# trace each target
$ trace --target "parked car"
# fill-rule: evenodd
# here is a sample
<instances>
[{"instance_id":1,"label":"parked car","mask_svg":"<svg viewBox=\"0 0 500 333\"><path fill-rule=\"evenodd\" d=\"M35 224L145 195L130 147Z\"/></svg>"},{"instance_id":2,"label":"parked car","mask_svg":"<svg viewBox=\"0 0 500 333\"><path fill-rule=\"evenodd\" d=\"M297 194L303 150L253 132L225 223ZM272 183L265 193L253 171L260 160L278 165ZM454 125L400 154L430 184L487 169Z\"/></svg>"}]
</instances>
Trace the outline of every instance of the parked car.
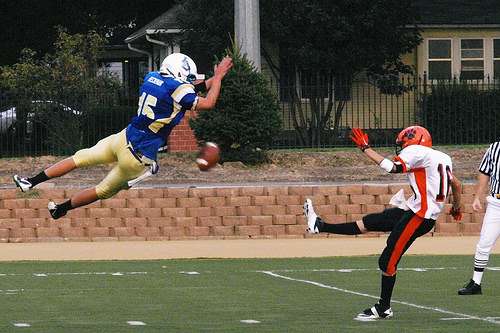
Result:
<instances>
[{"instance_id":1,"label":"parked car","mask_svg":"<svg viewBox=\"0 0 500 333\"><path fill-rule=\"evenodd\" d=\"M16 107L12 107L4 111L0 112L0 134L6 133L13 125L13 124L16 120Z\"/></svg>"},{"instance_id":2,"label":"parked car","mask_svg":"<svg viewBox=\"0 0 500 333\"><path fill-rule=\"evenodd\" d=\"M81 112L61 103L56 101L46 100L35 100L31 101L31 105L30 111L26 114L26 131L28 134L32 132L33 128L33 122L36 116L36 111L45 108L49 107L59 109L65 112L69 112L76 116L81 115ZM6 133L10 130L14 130L17 123L18 117L17 107L14 106L1 112L0 113L0 134Z\"/></svg>"}]
</instances>

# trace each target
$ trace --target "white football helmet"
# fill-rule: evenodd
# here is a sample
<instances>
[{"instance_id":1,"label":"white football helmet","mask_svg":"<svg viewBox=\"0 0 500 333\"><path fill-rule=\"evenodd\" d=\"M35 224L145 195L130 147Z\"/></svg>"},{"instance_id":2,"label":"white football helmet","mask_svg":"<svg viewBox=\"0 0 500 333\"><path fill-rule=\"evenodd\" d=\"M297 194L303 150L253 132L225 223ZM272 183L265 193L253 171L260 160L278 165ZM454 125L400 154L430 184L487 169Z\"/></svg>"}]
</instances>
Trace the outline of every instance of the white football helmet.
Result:
<instances>
[{"instance_id":1,"label":"white football helmet","mask_svg":"<svg viewBox=\"0 0 500 333\"><path fill-rule=\"evenodd\" d=\"M185 82L192 83L196 80L203 79L205 78L205 75L197 73L197 67L194 61L188 56L184 54L180 53L174 53L169 55L164 59L160 68L160 73L166 75L171 75Z\"/></svg>"}]
</instances>

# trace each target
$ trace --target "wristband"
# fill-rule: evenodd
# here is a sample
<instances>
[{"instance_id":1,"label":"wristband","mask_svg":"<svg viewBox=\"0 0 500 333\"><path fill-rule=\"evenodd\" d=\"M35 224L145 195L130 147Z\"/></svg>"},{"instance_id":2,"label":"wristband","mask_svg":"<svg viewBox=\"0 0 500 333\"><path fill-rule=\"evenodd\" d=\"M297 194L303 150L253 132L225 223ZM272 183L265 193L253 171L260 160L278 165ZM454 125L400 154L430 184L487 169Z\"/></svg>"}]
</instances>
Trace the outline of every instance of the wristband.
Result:
<instances>
[{"instance_id":1,"label":"wristband","mask_svg":"<svg viewBox=\"0 0 500 333\"><path fill-rule=\"evenodd\" d=\"M394 163L386 158L385 158L380 162L379 166L383 169L388 172L391 172L393 170L394 164Z\"/></svg>"},{"instance_id":2,"label":"wristband","mask_svg":"<svg viewBox=\"0 0 500 333\"><path fill-rule=\"evenodd\" d=\"M194 84L195 92L196 93L205 93L207 90L206 83L204 79L203 81L195 85Z\"/></svg>"}]
</instances>

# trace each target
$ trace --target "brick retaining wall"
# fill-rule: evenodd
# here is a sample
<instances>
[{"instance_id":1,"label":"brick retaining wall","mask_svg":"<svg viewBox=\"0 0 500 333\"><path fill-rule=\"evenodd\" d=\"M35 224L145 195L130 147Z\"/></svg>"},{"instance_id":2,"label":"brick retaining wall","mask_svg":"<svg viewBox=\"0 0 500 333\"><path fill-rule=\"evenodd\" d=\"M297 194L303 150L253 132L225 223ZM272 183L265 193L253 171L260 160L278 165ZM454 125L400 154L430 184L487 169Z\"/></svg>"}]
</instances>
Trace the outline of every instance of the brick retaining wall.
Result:
<instances>
[{"instance_id":1,"label":"brick retaining wall","mask_svg":"<svg viewBox=\"0 0 500 333\"><path fill-rule=\"evenodd\" d=\"M196 138L194 135L194 133L189 124L189 119L195 115L192 111L188 111L185 115L181 121L172 131L168 138L167 146L169 152L193 152L198 150L198 146Z\"/></svg>"},{"instance_id":2,"label":"brick retaining wall","mask_svg":"<svg viewBox=\"0 0 500 333\"><path fill-rule=\"evenodd\" d=\"M0 242L93 241L126 240L232 239L249 238L347 237L323 234L310 236L305 234L306 224L302 214L302 204L306 197L312 197L317 212L327 221L337 223L355 220L368 213L380 211L386 207L392 195L404 187L409 196L411 189L404 185L348 185L344 186L267 186L198 188L134 189L122 192L112 199L97 202L89 206L70 211L66 217L55 221L50 218L46 207L49 198L59 202L75 193L79 189L51 189L34 191L27 196L14 189L0 190ZM463 200L465 212L462 222L456 223L447 214L441 214L435 229L430 235L478 235L484 213L473 213L470 205L473 199L474 187L466 184L463 190Z\"/></svg>"}]
</instances>

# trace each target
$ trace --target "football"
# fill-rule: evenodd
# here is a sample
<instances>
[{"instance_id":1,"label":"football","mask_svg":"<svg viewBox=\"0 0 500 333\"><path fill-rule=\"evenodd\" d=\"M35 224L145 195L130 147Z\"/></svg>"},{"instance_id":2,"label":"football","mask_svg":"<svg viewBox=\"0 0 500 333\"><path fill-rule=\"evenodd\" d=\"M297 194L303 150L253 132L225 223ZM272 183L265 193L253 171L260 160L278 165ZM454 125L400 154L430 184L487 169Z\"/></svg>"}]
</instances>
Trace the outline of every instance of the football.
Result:
<instances>
[{"instance_id":1,"label":"football","mask_svg":"<svg viewBox=\"0 0 500 333\"><path fill-rule=\"evenodd\" d=\"M219 162L220 158L220 150L217 144L210 142L206 142L201 148L199 152L198 156L196 160L198 167L201 171L207 171L213 167Z\"/></svg>"}]
</instances>

